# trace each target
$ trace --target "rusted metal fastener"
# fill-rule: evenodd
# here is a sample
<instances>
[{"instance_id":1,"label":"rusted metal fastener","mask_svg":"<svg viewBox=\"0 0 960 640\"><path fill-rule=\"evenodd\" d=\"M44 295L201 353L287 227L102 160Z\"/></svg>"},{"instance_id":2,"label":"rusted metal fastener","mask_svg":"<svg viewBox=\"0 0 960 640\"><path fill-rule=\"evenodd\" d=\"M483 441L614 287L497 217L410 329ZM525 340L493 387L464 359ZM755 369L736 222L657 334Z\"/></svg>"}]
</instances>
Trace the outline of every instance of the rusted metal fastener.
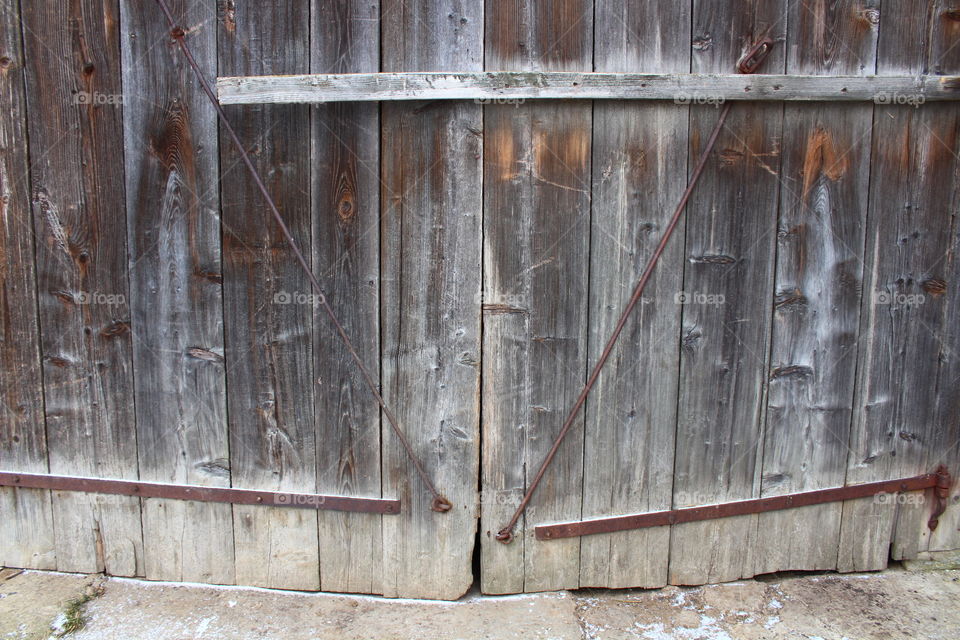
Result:
<instances>
[{"instance_id":1,"label":"rusted metal fastener","mask_svg":"<svg viewBox=\"0 0 960 640\"><path fill-rule=\"evenodd\" d=\"M512 532L541 481L546 470L552 462L562 442L568 433L611 354L630 315L641 299L644 290L682 215L730 112L732 103L727 102L721 111L716 124L701 154L684 192L657 246L649 260L616 324L586 382L568 414L555 440L518 506L508 522L496 535L496 540L508 545L513 539ZM774 41L766 36L739 61L738 68L741 73L753 73L768 56Z\"/></svg>"},{"instance_id":2,"label":"rusted metal fastener","mask_svg":"<svg viewBox=\"0 0 960 640\"><path fill-rule=\"evenodd\" d=\"M438 496L433 499L431 505L431 510L439 513L443 513L449 511L453 507L452 503L443 496Z\"/></svg>"},{"instance_id":3,"label":"rusted metal fastener","mask_svg":"<svg viewBox=\"0 0 960 640\"><path fill-rule=\"evenodd\" d=\"M752 74L756 72L769 55L775 42L768 36L764 36L761 40L750 49L740 60L738 64L738 72L742 74Z\"/></svg>"},{"instance_id":4,"label":"rusted metal fastener","mask_svg":"<svg viewBox=\"0 0 960 640\"><path fill-rule=\"evenodd\" d=\"M946 510L952 486L952 479L951 475L946 467L942 465L936 470L936 483L933 488L934 500L934 508L928 523L928 528L933 532L938 526L940 517Z\"/></svg>"},{"instance_id":5,"label":"rusted metal fastener","mask_svg":"<svg viewBox=\"0 0 960 640\"><path fill-rule=\"evenodd\" d=\"M438 492L402 430L394 413L386 403L372 375L360 357L345 329L333 310L319 282L284 220L272 196L260 176L245 147L229 121L212 88L195 59L184 37L185 32L176 22L166 0L156 0L168 23L171 35L179 46L201 87L214 109L227 135L235 146L251 178L264 200L274 220L314 290L319 296L320 305L345 347L373 397L381 409L391 428L403 447L406 454L413 464L420 479L432 495L436 506L450 503ZM450 508L431 508L435 511L444 512Z\"/></svg>"},{"instance_id":6,"label":"rusted metal fastener","mask_svg":"<svg viewBox=\"0 0 960 640\"><path fill-rule=\"evenodd\" d=\"M587 520L583 521L537 526L535 532L537 540L549 540L677 524L760 513L901 492L934 489L938 499L933 515L928 523L931 529L935 529L939 515L943 513L950 488L950 475L943 466L935 472L913 477L769 497L664 511Z\"/></svg>"}]
</instances>

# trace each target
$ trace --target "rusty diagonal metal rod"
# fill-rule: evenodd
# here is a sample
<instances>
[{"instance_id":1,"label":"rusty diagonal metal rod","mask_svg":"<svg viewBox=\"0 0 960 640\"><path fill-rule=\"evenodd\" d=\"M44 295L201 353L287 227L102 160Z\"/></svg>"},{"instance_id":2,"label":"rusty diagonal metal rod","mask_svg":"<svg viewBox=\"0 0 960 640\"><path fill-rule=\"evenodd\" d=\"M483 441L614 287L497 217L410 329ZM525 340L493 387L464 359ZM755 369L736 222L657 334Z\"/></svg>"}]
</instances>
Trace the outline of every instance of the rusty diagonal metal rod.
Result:
<instances>
[{"instance_id":1,"label":"rusty diagonal metal rod","mask_svg":"<svg viewBox=\"0 0 960 640\"><path fill-rule=\"evenodd\" d=\"M732 105L729 101L722 109L717 122L702 152L674 213L635 287L632 294L590 375L565 420L559 433L517 508L508 523L496 534L496 539L505 544L512 542L514 527L526 508L585 402L610 356L631 313L639 302L652 273L681 217L688 201L704 169L709 156L724 125ZM738 72L748 74L755 72L769 54L774 41L765 36L742 57L738 64Z\"/></svg>"},{"instance_id":2,"label":"rusty diagonal metal rod","mask_svg":"<svg viewBox=\"0 0 960 640\"><path fill-rule=\"evenodd\" d=\"M433 497L430 508L437 512L448 512L453 506L443 495L438 492L399 426L397 418L387 405L369 371L363 363L348 335L329 304L321 286L280 213L275 203L237 134L228 119L217 97L202 72L185 40L186 31L177 24L165 0L156 0L165 15L170 27L170 35L179 45L188 63L214 108L225 130L235 145L254 182L261 193L283 235L320 298L321 305L330 320L392 428L413 463L420 478Z\"/></svg>"}]
</instances>

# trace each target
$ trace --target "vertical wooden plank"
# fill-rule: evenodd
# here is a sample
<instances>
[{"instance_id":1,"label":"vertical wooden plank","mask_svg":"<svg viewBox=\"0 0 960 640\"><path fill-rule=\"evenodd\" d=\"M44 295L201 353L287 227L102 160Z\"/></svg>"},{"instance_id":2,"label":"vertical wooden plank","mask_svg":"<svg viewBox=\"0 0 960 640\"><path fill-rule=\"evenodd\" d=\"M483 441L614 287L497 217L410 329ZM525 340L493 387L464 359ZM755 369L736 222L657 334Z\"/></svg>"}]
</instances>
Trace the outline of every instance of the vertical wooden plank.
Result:
<instances>
[{"instance_id":1,"label":"vertical wooden plank","mask_svg":"<svg viewBox=\"0 0 960 640\"><path fill-rule=\"evenodd\" d=\"M402 514L383 518L383 594L451 599L461 596L472 583L471 561L476 532L479 435L480 292L482 147L480 106L462 103L384 104L382 111L382 204L381 249L382 377L384 394L436 486L455 506L443 515L429 511L431 498L393 433L383 425L383 492L403 500ZM382 66L385 71L480 70L482 66L483 7L478 3L385 0L382 4Z\"/></svg>"},{"instance_id":2,"label":"vertical wooden plank","mask_svg":"<svg viewBox=\"0 0 960 640\"><path fill-rule=\"evenodd\" d=\"M118 3L114 0L75 0L66 5L22 3L30 148L32 171L42 354L50 472L110 478L137 478L137 460L132 380L130 317L128 295L123 154L119 142L123 136ZM139 499L130 497L54 492L53 502L58 568L66 571L105 572L115 575L143 575Z\"/></svg>"},{"instance_id":3,"label":"vertical wooden plank","mask_svg":"<svg viewBox=\"0 0 960 640\"><path fill-rule=\"evenodd\" d=\"M492 105L485 108L484 262L483 417L484 468L482 518L482 589L488 593L576 588L579 584L579 539L537 542L528 523L579 518L582 510L583 416L579 416L514 533L514 542L505 547L494 536L509 518L546 455L587 375L587 305L590 241L590 170L592 103L579 101ZM593 50L593 1L587 0L535 3L520 0L487 0L486 61L487 69L520 69L592 71Z\"/></svg>"},{"instance_id":4,"label":"vertical wooden plank","mask_svg":"<svg viewBox=\"0 0 960 640\"><path fill-rule=\"evenodd\" d=\"M948 231L956 214L956 163L958 119L955 106L930 104L917 108L906 102L918 96L881 96L876 107L866 254L865 294L863 302L857 392L847 476L848 484L894 478L926 472L938 444L937 408L940 397L940 364L944 347L942 340L947 323L947 285L951 237ZM894 557L911 557L929 536L925 524L930 507L866 499L844 503L839 560L839 570L871 570L886 567L894 526L901 532L893 550ZM927 65L929 34L938 3L933 0L918 7L885 2L881 19L877 74L922 73Z\"/></svg>"},{"instance_id":5,"label":"vertical wooden plank","mask_svg":"<svg viewBox=\"0 0 960 640\"><path fill-rule=\"evenodd\" d=\"M379 268L379 104L338 103L316 106L312 113L312 196L313 262L315 270L348 334L352 337L370 372L379 373L379 302L380 277ZM315 410L318 490L323 493L381 497L379 408L325 314L314 317L314 363L316 378ZM382 593L382 532L380 515L320 512L319 519L321 586L324 591ZM378 72L379 68L379 1L328 2L316 0L312 4L311 69L316 73Z\"/></svg>"},{"instance_id":6,"label":"vertical wooden plank","mask_svg":"<svg viewBox=\"0 0 960 640\"><path fill-rule=\"evenodd\" d=\"M146 481L230 487L227 435L221 285L218 166L216 113L201 91L156 4L124 0L121 4L121 39L123 63L126 184L130 261L132 326L139 474ZM234 582L232 514L230 505L152 499L143 501L143 531L146 578L221 583ZM171 9L180 24L192 26L188 43L208 78L217 75L215 5L172 1Z\"/></svg>"},{"instance_id":7,"label":"vertical wooden plank","mask_svg":"<svg viewBox=\"0 0 960 640\"><path fill-rule=\"evenodd\" d=\"M892 101L877 107L877 142L874 152L875 187L871 207L870 247L867 256L874 280L874 299L866 334L871 344L862 386L864 392L863 411L855 427L855 453L864 459L856 469L856 479L926 472L951 458L958 427L940 410L954 403L955 388L950 386L950 319L952 236L942 231L956 221L956 109L931 104L918 108L900 108ZM844 527L851 526L850 544L841 551L847 555L846 568L886 566L886 541L890 540L890 555L895 559L910 558L930 544L930 532L926 525L931 505L913 498L880 505L853 502L844 513ZM896 14L900 29L910 24L914 33L903 42L890 43L885 37L887 22L881 22L881 66L890 70L956 72L956 56L951 54L960 32L945 3L933 1L904 21ZM880 548L866 549L854 538L860 510L873 517L878 526L869 527ZM920 384L922 390L906 395L903 385ZM892 219L877 220L873 210ZM892 540L887 528L893 519Z\"/></svg>"},{"instance_id":8,"label":"vertical wooden plank","mask_svg":"<svg viewBox=\"0 0 960 640\"><path fill-rule=\"evenodd\" d=\"M679 365L678 339L680 328L684 224L680 224L645 292L645 297L618 343L611 362L587 402L584 462L583 518L669 509L671 504ZM596 361L683 191L687 167L689 103L695 97L678 95L673 103L646 104L634 102L596 101L594 109L593 150L593 196L590 262L590 362ZM690 69L690 1L667 4L658 3L603 3L597 5L595 70L621 73L650 70L685 73ZM660 587L667 583L670 527L658 528L585 537L581 542L580 586L607 587Z\"/></svg>"},{"instance_id":9,"label":"vertical wooden plank","mask_svg":"<svg viewBox=\"0 0 960 640\"><path fill-rule=\"evenodd\" d=\"M737 104L732 110L687 210L686 259L683 290L691 302L683 307L680 387L673 504L676 508L756 497L758 490L759 456L768 355L774 252L779 194L782 105ZM692 72L731 72L742 53L764 33L782 41L786 26L786 2L710 2L694 0ZM669 580L675 584L695 584L736 579L751 572L750 552L757 516L741 516L727 519L678 525L672 529ZM695 106L691 112L691 157L698 157L719 115L713 106ZM786 56L783 46L776 47L762 68L764 73L782 73Z\"/></svg>"},{"instance_id":10,"label":"vertical wooden plank","mask_svg":"<svg viewBox=\"0 0 960 640\"><path fill-rule=\"evenodd\" d=\"M0 468L42 474L48 470L38 323L37 294L30 201L29 157L26 143L27 128L23 70L24 62L19 6L15 0L1 0L0 5L0 391L0 419L4 425L0 432ZM0 491L0 566L46 569L56 568L50 491L4 487Z\"/></svg>"},{"instance_id":11,"label":"vertical wooden plank","mask_svg":"<svg viewBox=\"0 0 960 640\"><path fill-rule=\"evenodd\" d=\"M777 244L776 278L761 491L764 497L844 485L854 389L863 265L864 228L867 210L873 104L815 104L785 105L783 164ZM875 73L879 3L859 0L801 2L790 2L787 35L787 74L854 75ZM786 570L823 570L836 568L842 504L835 503L759 515L754 574Z\"/></svg>"},{"instance_id":12,"label":"vertical wooden plank","mask_svg":"<svg viewBox=\"0 0 960 640\"><path fill-rule=\"evenodd\" d=\"M266 211L262 198L231 145L222 145L220 159L223 238L227 396L230 431L230 463L233 487L314 492L316 485L312 335L313 295L308 281L285 239ZM309 107L298 105L229 108L228 115L245 144L301 249L311 255ZM264 586L316 590L320 585L316 511L237 505L233 507L237 583ZM219 73L229 75L303 73L309 69L309 4L292 0L271 0L267 2L224 3L219 26Z\"/></svg>"},{"instance_id":13,"label":"vertical wooden plank","mask_svg":"<svg viewBox=\"0 0 960 640\"><path fill-rule=\"evenodd\" d=\"M960 477L960 323L955 321L960 315L960 214L960 206L957 186L960 182L960 167L955 114L956 109L938 107L931 125L941 144L953 152L952 195L943 194L952 219L950 253L944 268L946 291L942 294L946 301L944 313L947 320L940 330L941 346L936 419L935 423L936 443L928 448L930 455L926 466L929 470L944 463L955 477ZM930 51L927 67L929 73L955 73L960 66L960 13L956 4L947 0L937 0L932 17ZM922 534L930 536L924 541L922 537L917 547L925 547L930 551L960 549L960 482L955 482L947 511L940 519L940 526L930 534L923 530L923 515L917 518Z\"/></svg>"},{"instance_id":14,"label":"vertical wooden plank","mask_svg":"<svg viewBox=\"0 0 960 640\"><path fill-rule=\"evenodd\" d=\"M932 470L943 463L956 477L960 476L960 324L956 320L960 315L960 210L960 152L957 137L956 107L938 106L933 111L930 132L941 146L940 153L948 149L953 159L940 157L942 161L952 164L952 168L943 168L941 175L948 176L949 183L929 182L932 189L942 189L944 184L951 184L951 189L941 192L944 219L949 215L952 222L950 244L943 268L945 290L939 294L936 287L927 293L944 297L944 322L937 332L940 340L940 363L934 431L934 442L927 447L928 459L925 468ZM955 3L945 0L938 0L933 8L927 70L933 74L956 73L960 66L960 14ZM930 504L921 504L921 512L913 517L913 531L919 528L921 536L912 535L918 548L933 551L960 549L960 484L955 481L947 512L941 518L939 527L933 532L927 531L924 514L930 514ZM898 525L897 538L903 530L910 532L911 527Z\"/></svg>"}]
</instances>

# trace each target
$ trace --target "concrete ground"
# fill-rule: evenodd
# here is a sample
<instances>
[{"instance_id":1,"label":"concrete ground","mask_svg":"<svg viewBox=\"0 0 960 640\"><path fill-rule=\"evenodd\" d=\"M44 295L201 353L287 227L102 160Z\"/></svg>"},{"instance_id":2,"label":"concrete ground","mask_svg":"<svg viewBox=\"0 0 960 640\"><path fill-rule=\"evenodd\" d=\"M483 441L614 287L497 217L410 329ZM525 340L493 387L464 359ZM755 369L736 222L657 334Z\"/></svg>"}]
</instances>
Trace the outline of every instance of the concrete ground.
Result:
<instances>
[{"instance_id":1,"label":"concrete ground","mask_svg":"<svg viewBox=\"0 0 960 640\"><path fill-rule=\"evenodd\" d=\"M714 640L753 639L893 640L917 639L960 640L960 553L871 574L784 575L697 588L669 587L657 590L590 590L504 597L468 596L455 603L192 585L180 585L47 572L0 570L0 639L31 640L62 636L67 620L82 621L83 627L63 636L77 640L309 639L366 640L425 638L440 640L465 638Z\"/></svg>"}]
</instances>

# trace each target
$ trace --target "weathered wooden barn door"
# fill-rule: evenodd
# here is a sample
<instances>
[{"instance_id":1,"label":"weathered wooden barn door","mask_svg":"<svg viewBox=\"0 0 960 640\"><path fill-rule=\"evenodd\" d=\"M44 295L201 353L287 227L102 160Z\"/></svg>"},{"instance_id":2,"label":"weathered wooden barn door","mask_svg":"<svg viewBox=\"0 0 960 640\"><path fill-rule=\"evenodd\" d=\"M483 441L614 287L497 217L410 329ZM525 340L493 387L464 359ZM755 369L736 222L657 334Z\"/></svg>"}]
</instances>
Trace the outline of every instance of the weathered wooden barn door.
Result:
<instances>
[{"instance_id":1,"label":"weathered wooden barn door","mask_svg":"<svg viewBox=\"0 0 960 640\"><path fill-rule=\"evenodd\" d=\"M956 544L956 509L932 535L927 525L932 503L919 494L902 501L869 498L631 531L545 541L534 539L533 525L768 497L929 473L942 463L957 465L958 435L956 293L958 128L955 105L916 106L907 96L876 95L874 103L746 103L734 105L680 226L611 360L507 546L495 540L538 468L656 241L719 114L716 96L678 94L672 105L597 101L588 113L577 103L496 105L486 107L484 266L482 589L491 593L592 586L612 587L702 584L785 570L866 570L884 568L888 560ZM764 33L777 43L761 72L799 75L956 74L957 17L943 2L879 4L870 0L749 2L591 3L573 0L545 8L507 0L488 3L486 67L520 69L732 73L741 54Z\"/></svg>"},{"instance_id":2,"label":"weathered wooden barn door","mask_svg":"<svg viewBox=\"0 0 960 640\"><path fill-rule=\"evenodd\" d=\"M454 600L478 580L484 593L708 583L782 570L878 570L893 558L960 546L960 507L950 509L934 534L926 527L930 501L867 498L775 512L546 541L534 537L536 525L774 496L928 473L941 463L960 473L960 117L956 102L924 105L921 94L875 94L873 102L744 101L734 104L687 211L607 366L507 546L495 540L537 472L664 228L721 112L718 95L677 93L669 100L470 100L400 101L374 81L380 102L229 106L228 115L347 331L430 478L454 506L442 515L321 308L302 269L186 63L154 1L76 0L66 3L0 1L0 470L401 500L401 513L386 515L0 487L0 565L165 579ZM469 0L167 0L206 77L320 73L510 70L520 74L443 80L491 86L504 77L544 82L537 72L601 72L728 74L761 34L776 41L763 73L842 76L897 75L955 92L960 65L960 15L954 2L875 0Z\"/></svg>"}]
</instances>

